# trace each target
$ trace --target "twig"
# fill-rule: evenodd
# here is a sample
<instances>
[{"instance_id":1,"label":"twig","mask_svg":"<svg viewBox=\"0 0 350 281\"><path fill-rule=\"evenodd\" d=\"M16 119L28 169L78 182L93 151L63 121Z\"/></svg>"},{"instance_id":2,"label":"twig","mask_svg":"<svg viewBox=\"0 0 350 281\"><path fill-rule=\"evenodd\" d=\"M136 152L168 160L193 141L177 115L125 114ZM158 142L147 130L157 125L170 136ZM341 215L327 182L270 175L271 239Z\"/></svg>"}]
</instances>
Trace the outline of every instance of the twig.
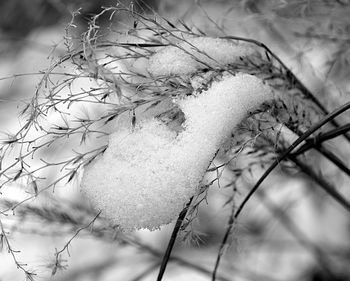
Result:
<instances>
[{"instance_id":1,"label":"twig","mask_svg":"<svg viewBox=\"0 0 350 281\"><path fill-rule=\"evenodd\" d=\"M60 257L62 253L66 250L68 251L68 248L72 241L82 230L86 229L92 225L100 215L101 211L95 215L95 216L88 224L78 229L76 232L68 241L60 251L56 251L55 256L55 262L53 266L52 273L52 275L55 275L57 271L57 270L60 266Z\"/></svg>"},{"instance_id":2,"label":"twig","mask_svg":"<svg viewBox=\"0 0 350 281\"><path fill-rule=\"evenodd\" d=\"M327 115L322 119L314 125L309 128L306 132L290 145L288 149L287 149L277 158L260 178L252 189L244 199L236 211L235 218L237 218L246 204L262 183L281 161L285 159L297 146L305 140L312 134L324 125L334 119L334 118L350 108L350 102L348 102L331 113ZM350 206L346 205L346 209L350 212Z\"/></svg>"},{"instance_id":3,"label":"twig","mask_svg":"<svg viewBox=\"0 0 350 281\"><path fill-rule=\"evenodd\" d=\"M157 279L157 281L161 281L165 271L168 262L174 245L184 219L185 218L190 205L192 201L193 197L191 197L191 198L185 207L181 212L177 220L174 228L169 242L165 253L163 258Z\"/></svg>"},{"instance_id":4,"label":"twig","mask_svg":"<svg viewBox=\"0 0 350 281\"><path fill-rule=\"evenodd\" d=\"M296 157L301 154L311 149L315 149L324 156L341 170L350 177L350 170L342 160L332 152L325 148L322 143L326 141L339 136L350 130L350 123L341 127L337 128L325 133L306 140L306 143L297 150L296 152L292 153L292 157Z\"/></svg>"},{"instance_id":5,"label":"twig","mask_svg":"<svg viewBox=\"0 0 350 281\"><path fill-rule=\"evenodd\" d=\"M325 270L328 275L333 276L333 273L329 270L328 265L328 261L324 255L324 251L317 245L308 239L306 235L303 234L283 210L267 197L263 191L258 190L257 195L265 206L284 226L295 238L298 242L310 251L314 256L321 266L323 270ZM215 281L221 259L224 253L224 249L231 234L235 225L234 211L232 211L231 215L230 215L227 228L223 239L221 243L212 275L212 281ZM299 166L299 162L296 161L295 163L310 177L315 180L320 179L316 182L323 185L329 184L315 175L311 169L305 165L301 165Z\"/></svg>"},{"instance_id":6,"label":"twig","mask_svg":"<svg viewBox=\"0 0 350 281\"><path fill-rule=\"evenodd\" d=\"M231 234L233 230L235 220L234 216L235 212L234 211L234 207L232 207L232 211L229 218L226 231L223 239L220 245L219 250L215 264L214 269L212 273L212 281L215 281L216 279L218 269L220 264L221 258L223 256L225 247L227 244L228 239Z\"/></svg>"},{"instance_id":7,"label":"twig","mask_svg":"<svg viewBox=\"0 0 350 281\"><path fill-rule=\"evenodd\" d=\"M312 134L324 125L334 119L334 118L350 108L350 102L347 103L326 116L314 125L295 141L274 161L260 178L251 190L245 197L235 213L230 216L229 221L229 225L222 242L220 246L220 250L216 261L212 276L212 280L215 281L216 273L218 269L220 262L222 254L221 253L233 228L234 222L238 217L246 204L250 199L256 192L262 183L281 161L288 157L293 150L301 143L305 140ZM350 213L350 203L340 200L339 196L335 195L339 201ZM331 196L334 192L329 190L329 188L326 189L331 192Z\"/></svg>"},{"instance_id":8,"label":"twig","mask_svg":"<svg viewBox=\"0 0 350 281\"><path fill-rule=\"evenodd\" d=\"M311 149L314 149L324 156L336 166L346 174L350 177L350 170L344 162L336 155L331 151L330 151L323 146L322 147L322 143L326 141L336 137L342 134L346 131L350 131L350 124L348 124L330 131L325 133L306 140L306 143L299 148L295 153L291 153L291 157L296 157L303 153L304 153Z\"/></svg>"},{"instance_id":9,"label":"twig","mask_svg":"<svg viewBox=\"0 0 350 281\"><path fill-rule=\"evenodd\" d=\"M340 204L344 206L348 211L350 207L350 202L347 201L329 182L319 175L309 166L303 163L297 159L298 154L292 153L286 157L299 167L301 171L305 173L312 179L327 193ZM350 171L344 163L333 153L320 145L315 147L313 146L309 146L309 149L314 148L318 151L340 169L345 172L350 177ZM274 141L267 137L266 140L272 146L274 145ZM303 151L306 152L306 149Z\"/></svg>"},{"instance_id":10,"label":"twig","mask_svg":"<svg viewBox=\"0 0 350 281\"><path fill-rule=\"evenodd\" d=\"M350 124L347 124L340 127L336 128L324 133L318 135L314 137L307 140L305 144L300 147L297 151L292 154L296 156L303 153L312 148L314 148L326 141L337 137L349 131L350 131Z\"/></svg>"},{"instance_id":11,"label":"twig","mask_svg":"<svg viewBox=\"0 0 350 281\"><path fill-rule=\"evenodd\" d=\"M291 76L294 83L298 84L302 93L319 107L322 112L326 115L330 114L329 113L328 111L323 105L307 88L292 72L275 53L272 52L264 43L260 42L257 40L234 36L224 36L223 39L228 39L248 42L256 45L262 48L270 55L285 69L286 73L287 76ZM341 127L339 123L335 120L333 118L330 122L336 127ZM350 141L350 135L343 133L344 137L346 138L349 143Z\"/></svg>"},{"instance_id":12,"label":"twig","mask_svg":"<svg viewBox=\"0 0 350 281\"><path fill-rule=\"evenodd\" d=\"M171 255L170 260L197 271L207 275L211 275L212 271L202 266L192 262L186 260L181 257L176 256L172 256ZM252 272L245 270L239 271L239 269L234 269L238 271L237 274L244 276L248 279L259 281L280 281L278 280L264 275L260 273ZM130 238L127 238L123 239L127 244L134 245L148 252L154 256L158 257L162 255L163 254L159 251L153 248L148 245L146 245L139 241L133 240L130 239ZM217 280L225 281L229 281L233 279L227 278L221 275L217 275Z\"/></svg>"},{"instance_id":13,"label":"twig","mask_svg":"<svg viewBox=\"0 0 350 281\"><path fill-rule=\"evenodd\" d=\"M350 124L347 124L340 127L318 135L312 138L308 139L304 145L299 148L296 152L291 154L295 157L307 151L312 148L316 149L320 153L323 155L340 169L350 177L350 170L343 161L332 152L325 148L322 143L326 141L337 137L344 134L350 130Z\"/></svg>"}]
</instances>

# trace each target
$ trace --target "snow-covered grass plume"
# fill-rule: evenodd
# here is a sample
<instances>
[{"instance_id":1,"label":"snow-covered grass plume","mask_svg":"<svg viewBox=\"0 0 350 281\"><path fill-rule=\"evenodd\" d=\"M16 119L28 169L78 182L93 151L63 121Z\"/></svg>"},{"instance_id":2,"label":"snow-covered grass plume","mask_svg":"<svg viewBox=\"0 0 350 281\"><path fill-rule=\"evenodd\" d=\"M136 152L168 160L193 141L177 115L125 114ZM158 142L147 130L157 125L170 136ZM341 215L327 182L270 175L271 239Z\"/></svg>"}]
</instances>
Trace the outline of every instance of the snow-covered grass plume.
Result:
<instances>
[{"instance_id":1,"label":"snow-covered grass plume","mask_svg":"<svg viewBox=\"0 0 350 281\"><path fill-rule=\"evenodd\" d=\"M97 209L101 209L106 217L126 230L145 228L154 229L173 220L182 209L190 197L194 195L208 167L216 152L238 123L244 118L248 111L252 110L271 97L270 89L254 76L246 74L238 74L234 76L228 76L219 82L215 82L208 90L197 97L193 96L177 102L187 118L184 125L184 131L177 135L161 122L155 119L144 121L133 131L123 129L111 135L108 147L103 156L91 164L85 171L82 184L84 192Z\"/></svg>"},{"instance_id":2,"label":"snow-covered grass plume","mask_svg":"<svg viewBox=\"0 0 350 281\"><path fill-rule=\"evenodd\" d=\"M155 229L174 220L188 201L195 193L216 153L238 124L247 114L265 101L272 99L271 89L255 76L241 73L235 74L224 72L221 77L212 83L208 89L184 98L179 98L173 101L185 115L182 132L177 133L155 118L143 120L133 129L125 127L110 135L109 144L104 154L86 167L82 181L82 190L96 208L101 210L105 217L125 230L131 230L144 228ZM203 38L196 38L180 44L180 48L169 46L161 50L149 59L148 71L153 75L190 74L208 64L212 67L232 63L241 55L247 55L254 51L221 39ZM195 59L190 52L200 59Z\"/></svg>"}]
</instances>

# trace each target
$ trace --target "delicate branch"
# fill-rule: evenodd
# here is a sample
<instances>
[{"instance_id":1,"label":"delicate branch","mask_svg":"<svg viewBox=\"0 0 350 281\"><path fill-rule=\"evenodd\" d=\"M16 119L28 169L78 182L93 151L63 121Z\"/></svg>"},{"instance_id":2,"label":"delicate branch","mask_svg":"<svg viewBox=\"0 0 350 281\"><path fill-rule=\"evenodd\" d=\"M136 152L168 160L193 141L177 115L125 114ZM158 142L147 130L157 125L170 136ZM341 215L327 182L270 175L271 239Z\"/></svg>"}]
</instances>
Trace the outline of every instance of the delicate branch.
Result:
<instances>
[{"instance_id":1,"label":"delicate branch","mask_svg":"<svg viewBox=\"0 0 350 281\"><path fill-rule=\"evenodd\" d=\"M305 140L316 131L324 125L332 120L337 116L350 109L350 102L349 102L335 110L331 113L327 115L322 119L318 122L312 126L306 132L290 145L288 149L287 149L275 160L258 181L252 189L244 199L236 211L235 218L237 218L246 204L252 196L260 186L261 184L267 177L278 165L282 160L286 159L289 154L301 143ZM343 205L350 213L350 204L345 204L347 205Z\"/></svg>"},{"instance_id":2,"label":"delicate branch","mask_svg":"<svg viewBox=\"0 0 350 281\"><path fill-rule=\"evenodd\" d=\"M263 191L259 190L256 193L256 194L264 205L270 211L273 216L277 218L286 229L294 236L297 241L312 253L323 269L328 275L333 276L333 274L330 270L328 265L329 261L326 257L323 250L317 245L310 241L306 235L299 229L284 211L271 200L267 197ZM225 247L232 232L235 225L235 213L233 208L228 221L227 228L224 236L220 245L219 250L215 264L212 274L212 281L215 281L222 256L223 256ZM317 181L320 185L327 185L329 189L334 190L328 183L316 176L310 168L295 159L295 162L301 169L304 172L313 179Z\"/></svg>"},{"instance_id":3,"label":"delicate branch","mask_svg":"<svg viewBox=\"0 0 350 281\"><path fill-rule=\"evenodd\" d=\"M179 264L202 273L206 275L211 275L212 271L204 267L195 263L188 261L180 257L176 256L170 256L170 260ZM266 276L264 274L251 271L245 269L241 271L237 268L235 268L238 274L252 280L263 281L281 281L276 279ZM162 256L162 253L155 249L151 247L133 239L127 238L123 239L123 241L130 245L134 245L144 250L157 257ZM225 281L229 281L232 279L221 275L217 274L217 280Z\"/></svg>"},{"instance_id":4,"label":"delicate branch","mask_svg":"<svg viewBox=\"0 0 350 281\"><path fill-rule=\"evenodd\" d=\"M238 217L246 204L249 200L257 191L261 184L280 162L285 159L289 157L291 152L301 143L305 140L316 131L324 125L334 119L334 118L350 108L350 102L347 103L326 116L314 125L295 141L283 152L279 156L269 167L250 191L243 200L238 208L235 213L232 213L229 219L228 226L224 237L220 247L219 253L217 257L215 265L212 276L212 280L215 281L216 275L220 262L222 254L223 249L227 242L229 236L232 231L235 221ZM327 184L324 190L339 202L346 210L350 212L350 203L343 200L345 199ZM315 175L308 170L312 176L316 176Z\"/></svg>"},{"instance_id":5,"label":"delicate branch","mask_svg":"<svg viewBox=\"0 0 350 281\"><path fill-rule=\"evenodd\" d=\"M225 36L220 38L230 39L248 42L252 43L264 49L270 55L285 69L286 73L287 76L291 77L291 80L298 85L299 85L300 89L305 96L311 100L314 104L318 106L325 115L327 115L330 113L328 111L323 105L307 88L293 73L283 62L278 56L274 53L263 43L253 39L243 38L244 37L230 36ZM341 125L335 120L333 119L329 121L336 127L341 127ZM350 135L348 135L345 131L343 134L346 139L350 142Z\"/></svg>"},{"instance_id":6,"label":"delicate branch","mask_svg":"<svg viewBox=\"0 0 350 281\"><path fill-rule=\"evenodd\" d=\"M221 258L223 256L225 247L227 244L229 238L232 233L235 223L235 217L234 219L235 212L233 207L230 215L229 218L226 231L222 241L220 245L219 250L215 264L212 274L212 281L215 281L216 279L218 269L220 264Z\"/></svg>"},{"instance_id":7,"label":"delicate branch","mask_svg":"<svg viewBox=\"0 0 350 281\"><path fill-rule=\"evenodd\" d=\"M68 241L60 251L56 251L55 256L55 260L52 271L52 275L55 275L57 271L61 266L61 254L65 251L67 250L68 254L69 254L68 248L72 241L78 236L81 231L90 227L96 220L99 216L101 212L98 212L96 216L86 225L78 229L76 232Z\"/></svg>"},{"instance_id":8,"label":"delicate branch","mask_svg":"<svg viewBox=\"0 0 350 281\"><path fill-rule=\"evenodd\" d=\"M322 134L320 134L312 138L307 139L304 145L303 145L295 152L291 154L292 157L296 157L301 154L311 149L315 149L324 156L341 170L350 177L350 170L343 161L332 152L322 146L322 143L326 141L339 136L350 130L350 124L348 124L332 130Z\"/></svg>"},{"instance_id":9,"label":"delicate branch","mask_svg":"<svg viewBox=\"0 0 350 281\"><path fill-rule=\"evenodd\" d=\"M340 127L336 128L324 133L322 133L306 140L304 145L301 146L296 152L292 153L294 155L292 156L297 156L313 148L317 147L321 144L326 141L337 137L344 134L349 131L350 131L350 124L347 124Z\"/></svg>"}]
</instances>

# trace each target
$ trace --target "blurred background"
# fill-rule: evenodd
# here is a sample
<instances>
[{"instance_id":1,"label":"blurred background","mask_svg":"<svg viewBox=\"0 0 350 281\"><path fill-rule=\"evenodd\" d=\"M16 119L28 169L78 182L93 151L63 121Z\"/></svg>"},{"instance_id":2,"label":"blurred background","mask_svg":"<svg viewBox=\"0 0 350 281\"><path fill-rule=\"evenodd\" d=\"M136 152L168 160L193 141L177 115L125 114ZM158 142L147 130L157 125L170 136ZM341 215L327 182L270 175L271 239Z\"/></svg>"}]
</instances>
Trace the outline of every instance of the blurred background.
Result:
<instances>
[{"instance_id":1,"label":"blurred background","mask_svg":"<svg viewBox=\"0 0 350 281\"><path fill-rule=\"evenodd\" d=\"M321 101L330 110L350 100L350 45L350 1L226 0L197 1L183 0L140 0L136 1L121 1L123 5L141 13L150 14L157 13L175 24L180 20L214 37L231 35L251 38L266 44ZM289 281L350 280L350 215L316 188L314 184L301 173L287 174L277 170L265 184L271 200L279 209L272 213L258 196L250 202L235 229L218 273L217 280L244 280ZM85 230L69 245L58 265L54 254L64 247L74 233L74 225L81 219L82 201L79 194L79 186L71 183L61 187L53 194L37 200L33 208L24 210L25 227L17 227L23 222L16 219L16 213L1 217L14 251L18 251L17 258L36 274L34 280L102 280L155 280L160 263L174 225L165 226L161 230L152 232L146 230L127 235L116 232L115 235L100 225L99 235L91 234ZM86 31L92 15L100 13L103 7L116 5L116 1L110 0L34 0L30 1L12 0L1 0L0 5L0 130L3 135L13 132L21 125L17 115L20 107L33 96L42 71L48 68L51 62L67 52L63 40L73 13L79 9L80 14L76 15L74 33L77 38ZM214 184L210 189L207 201L201 205L195 229L199 239L191 238L188 244L179 239L163 280L210 280L221 241L225 233L231 207L226 204L232 191ZM324 159L315 156L315 166L322 175L331 180L344 195L350 198L350 179ZM19 269L3 243L4 237L0 236L3 246L0 255L0 281L24 280L23 272ZM11 185L1 190L0 200L19 200L26 197L26 187ZM341 140L328 145L345 163L350 164L350 146ZM127 24L132 25L133 19L127 18L117 18L112 27L123 30ZM245 175L240 184L250 186L256 177L254 173ZM110 27L111 22L107 14L98 21L101 28ZM331 280L324 272L324 266L329 266L337 275ZM36 214L44 209L53 211L51 216L36 218ZM227 185L231 178L230 171L222 177L221 186ZM339 118L343 125L350 122L349 113ZM279 212L285 212L289 218L287 225ZM60 218L54 210L58 211L70 217ZM247 162L237 162L237 167ZM51 197L60 198L50 202Z\"/></svg>"}]
</instances>

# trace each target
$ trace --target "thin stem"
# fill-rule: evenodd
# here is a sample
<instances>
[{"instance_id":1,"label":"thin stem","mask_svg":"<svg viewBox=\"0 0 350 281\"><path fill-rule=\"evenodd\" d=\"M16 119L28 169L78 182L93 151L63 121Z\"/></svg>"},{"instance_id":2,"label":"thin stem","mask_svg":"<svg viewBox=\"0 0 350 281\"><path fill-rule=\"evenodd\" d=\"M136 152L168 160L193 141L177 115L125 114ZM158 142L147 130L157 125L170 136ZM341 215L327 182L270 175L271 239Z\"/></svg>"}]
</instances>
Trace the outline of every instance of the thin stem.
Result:
<instances>
[{"instance_id":1,"label":"thin stem","mask_svg":"<svg viewBox=\"0 0 350 281\"><path fill-rule=\"evenodd\" d=\"M345 125L344 125L338 128L336 128L325 133L320 135L323 141L331 139L346 133L346 132L350 131L350 123Z\"/></svg>"},{"instance_id":2,"label":"thin stem","mask_svg":"<svg viewBox=\"0 0 350 281\"><path fill-rule=\"evenodd\" d=\"M169 242L165 253L163 258L157 279L157 281L161 281L165 271L170 258L171 253L175 243L177 236L179 232L184 219L185 219L187 212L192 201L193 197L191 197L191 198L185 207L181 212L177 220L174 228Z\"/></svg>"},{"instance_id":3,"label":"thin stem","mask_svg":"<svg viewBox=\"0 0 350 281\"><path fill-rule=\"evenodd\" d=\"M311 149L315 149L316 150L325 157L342 171L350 177L350 170L344 162L337 156L331 151L326 148L322 145L323 142L332 138L332 134L325 133L325 138L323 138L323 134L315 137L307 139L305 144L298 149L295 153L290 153L291 157L296 157L303 153L304 153ZM339 136L342 130L342 126L337 129L333 129L334 133L333 137Z\"/></svg>"},{"instance_id":4,"label":"thin stem","mask_svg":"<svg viewBox=\"0 0 350 281\"><path fill-rule=\"evenodd\" d=\"M325 107L321 104L319 100L314 97L314 96L301 82L290 70L277 55L270 50L265 44L257 40L240 37L234 36L225 36L224 39L230 39L248 42L256 45L262 48L278 62L285 70L287 75L291 75L293 79L293 81L300 85L302 92L320 108L323 112L323 113L328 114L328 113Z\"/></svg>"},{"instance_id":5,"label":"thin stem","mask_svg":"<svg viewBox=\"0 0 350 281\"><path fill-rule=\"evenodd\" d=\"M334 129L314 137L307 140L305 144L299 148L296 152L293 153L294 157L305 152L320 145L321 144L326 141L337 137L344 134L350 130L350 123Z\"/></svg>"},{"instance_id":6,"label":"thin stem","mask_svg":"<svg viewBox=\"0 0 350 281\"><path fill-rule=\"evenodd\" d=\"M51 274L52 276L56 274L57 270L60 266L60 259L61 255L64 251L68 251L68 248L72 241L78 236L80 232L88 228L93 225L93 224L97 219L99 216L101 212L100 210L91 221L86 225L78 229L75 233L64 246L60 251L56 251L55 256L55 262L53 266L52 272Z\"/></svg>"},{"instance_id":7,"label":"thin stem","mask_svg":"<svg viewBox=\"0 0 350 281\"><path fill-rule=\"evenodd\" d=\"M238 218L242 210L246 204L262 183L281 161L285 159L297 146L305 140L312 134L324 125L334 119L334 118L350 108L350 102L348 102L323 118L319 122L312 126L308 130L289 146L289 148L284 151L271 165L260 178L252 189L244 199L240 206L239 206L235 215L235 218Z\"/></svg>"},{"instance_id":8,"label":"thin stem","mask_svg":"<svg viewBox=\"0 0 350 281\"><path fill-rule=\"evenodd\" d=\"M304 164L296 158L300 155L297 153L291 153L286 157L293 162L305 173L312 179L319 184L319 186L345 208L350 211L350 203L339 193L337 191L332 185L319 175L315 172L308 165ZM309 149L314 148L333 163L335 165L349 176L350 176L350 171L344 163L333 153L320 145L321 146L310 146ZM273 146L273 141L268 138L266 140ZM327 139L330 139L331 134L327 134ZM322 138L319 140L323 140L323 136Z\"/></svg>"},{"instance_id":9,"label":"thin stem","mask_svg":"<svg viewBox=\"0 0 350 281\"><path fill-rule=\"evenodd\" d=\"M288 76L290 76L294 83L298 84L303 94L308 98L315 104L316 104L325 115L327 115L330 113L328 111L323 105L312 93L292 72L275 53L274 53L263 43L259 41L242 37L232 36L224 36L223 39L229 39L243 41L247 42L252 43L262 48L270 55L285 69L287 77ZM341 127L340 125L336 120L332 119L330 122L336 127ZM343 133L344 137L350 142L350 135Z\"/></svg>"},{"instance_id":10,"label":"thin stem","mask_svg":"<svg viewBox=\"0 0 350 281\"><path fill-rule=\"evenodd\" d=\"M243 200L235 213L229 219L229 225L221 244L220 249L216 262L212 276L212 281L215 281L216 275L220 262L222 256L221 252L223 248L226 243L231 232L235 221L238 217L242 211L244 207L250 199L256 192L262 183L281 161L287 158L294 149L316 131L324 125L334 119L334 118L350 108L350 102L347 103L326 116L317 123L309 128L309 129L295 141L276 159L259 179L251 190ZM348 202L340 199L342 199L341 197L334 193L334 189L327 186L326 190L340 203L350 212L350 207Z\"/></svg>"},{"instance_id":11,"label":"thin stem","mask_svg":"<svg viewBox=\"0 0 350 281\"><path fill-rule=\"evenodd\" d=\"M325 134L315 137L315 141L314 145L308 143L303 146L300 151L295 152L299 154L313 147L317 149L321 153L340 169L350 177L350 169L333 153L329 151L324 148L320 148L316 145L316 137L322 143L322 142L338 136L343 135L350 143L350 136L346 134L350 129L350 124L348 124L341 126L336 122L337 121L333 119L329 121L337 128ZM285 69L286 73L285 75L289 78L300 87L300 89L304 94L308 98L318 106L324 114L329 114L327 110L320 102L292 72L283 62L279 57L275 54L264 44L256 40L240 37L230 36L223 37L221 38L239 40L247 42L252 43L264 49L270 55Z\"/></svg>"},{"instance_id":12,"label":"thin stem","mask_svg":"<svg viewBox=\"0 0 350 281\"><path fill-rule=\"evenodd\" d=\"M308 239L306 235L301 231L283 210L267 197L264 192L259 190L256 194L264 205L280 222L293 236L297 240L299 244L303 246L310 251L326 273L331 276L333 275L328 266L328 261L323 252L321 248ZM212 273L212 281L215 281L225 246L233 229L235 220L234 214L233 210L228 220L228 226L226 230L225 235L220 245L219 253L218 253L214 269ZM315 176L311 170L307 167L304 172L313 179ZM304 170L304 167L301 168Z\"/></svg>"},{"instance_id":13,"label":"thin stem","mask_svg":"<svg viewBox=\"0 0 350 281\"><path fill-rule=\"evenodd\" d=\"M350 170L344 162L336 155L332 152L330 151L320 144L314 144L308 145L310 144L308 141L307 143L294 153L291 154L291 157L296 157L312 148L316 150L325 157L342 171L347 175L350 177Z\"/></svg>"},{"instance_id":14,"label":"thin stem","mask_svg":"<svg viewBox=\"0 0 350 281\"><path fill-rule=\"evenodd\" d=\"M246 269L242 270L238 268L236 268L232 265L235 271L235 274L244 278L242 279L261 281L281 281L272 277L266 276L263 273L254 271L250 271ZM177 256L170 256L170 260L179 264L206 275L211 275L212 271L206 268L201 265L192 262ZM150 253L152 256L158 257L162 255L161 252L141 242L134 239L132 239L128 238L123 238L123 241L128 244L135 246ZM216 280L229 281L233 278L228 278L222 275L218 274Z\"/></svg>"},{"instance_id":15,"label":"thin stem","mask_svg":"<svg viewBox=\"0 0 350 281\"><path fill-rule=\"evenodd\" d=\"M303 145L295 152L290 154L292 157L296 157L301 154L311 149L314 149L324 156L336 166L346 174L350 177L350 170L344 162L336 155L331 151L325 148L322 144L324 142L345 133L346 131L350 130L350 124L348 124L332 130L327 132L308 139L306 140L304 145Z\"/></svg>"},{"instance_id":16,"label":"thin stem","mask_svg":"<svg viewBox=\"0 0 350 281\"><path fill-rule=\"evenodd\" d=\"M234 208L232 208L232 211L228 221L227 228L223 239L220 245L219 251L217 257L215 264L214 269L212 273L212 281L215 281L218 270L220 263L222 255L223 257L224 252L225 244L226 246L229 237L233 230L234 225L234 221L235 221L234 217L235 211L234 213Z\"/></svg>"}]
</instances>

